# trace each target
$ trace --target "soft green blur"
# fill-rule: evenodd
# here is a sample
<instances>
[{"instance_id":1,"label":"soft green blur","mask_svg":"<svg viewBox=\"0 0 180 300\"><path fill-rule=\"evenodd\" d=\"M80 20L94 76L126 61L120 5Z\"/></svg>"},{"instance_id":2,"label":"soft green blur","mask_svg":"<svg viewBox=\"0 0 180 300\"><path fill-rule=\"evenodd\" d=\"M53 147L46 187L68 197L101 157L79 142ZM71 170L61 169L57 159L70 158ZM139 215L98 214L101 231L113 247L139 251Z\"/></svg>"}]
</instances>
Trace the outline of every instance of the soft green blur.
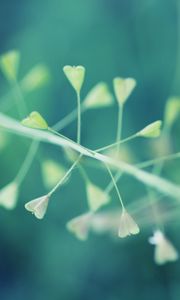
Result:
<instances>
[{"instance_id":1,"label":"soft green blur","mask_svg":"<svg viewBox=\"0 0 180 300\"><path fill-rule=\"evenodd\" d=\"M63 70L64 65L83 65L86 69L85 81L81 92L83 100L92 87L101 81L107 82L112 92L113 88L112 81L114 77L134 77L137 81L137 86L128 100L124 110L122 137L125 138L157 120L162 120L167 99L171 96L180 96L180 0L60 0L19 1L1 0L0 19L0 54L13 49L19 50L21 55L19 83L29 71L37 65L46 65L50 72L50 76L46 74L44 78L45 84L36 90L36 85L40 75L24 94L28 112L39 111L52 126L76 107L76 97L75 92L65 77ZM48 192L48 183L43 181L42 170L44 161L53 159L61 164L63 172L72 164L68 161L62 149L46 144L41 144L29 172L22 185L17 207L9 212L0 206L0 299L5 300L117 300L121 299L126 300L180 300L180 261L159 267L153 261L154 246L148 244L148 239L155 228L151 207L144 186L128 176L123 176L119 182L119 186L124 202L135 217L141 228L141 234L123 239L114 238L106 234L100 235L92 233L87 241L79 241L66 230L66 222L88 210L84 181L76 167L71 176L51 199L46 215L43 220L38 220L24 209L25 203ZM113 106L86 111L82 117L82 144L94 150L116 141L117 107L116 102ZM24 159L30 145L30 140L0 131L0 187L4 186L14 179ZM180 148L180 116L173 123L170 135L170 142L163 141L162 146L151 140L140 140L129 142L128 148L123 148L123 158L135 163L166 154L178 152ZM168 237L180 252L179 229L179 202L164 196L159 203L159 209L163 216L169 213L163 225ZM0 103L1 111L20 120L15 103L16 96L2 74L0 72ZM91 180L103 189L111 181L106 169L96 168L99 164L88 160L84 166ZM165 164L161 175L177 184L180 183L179 159ZM60 132L64 135L76 141L76 120ZM113 190L111 203L104 210L113 209L120 211L119 199ZM23 92L27 88L25 79L22 85Z\"/></svg>"}]
</instances>

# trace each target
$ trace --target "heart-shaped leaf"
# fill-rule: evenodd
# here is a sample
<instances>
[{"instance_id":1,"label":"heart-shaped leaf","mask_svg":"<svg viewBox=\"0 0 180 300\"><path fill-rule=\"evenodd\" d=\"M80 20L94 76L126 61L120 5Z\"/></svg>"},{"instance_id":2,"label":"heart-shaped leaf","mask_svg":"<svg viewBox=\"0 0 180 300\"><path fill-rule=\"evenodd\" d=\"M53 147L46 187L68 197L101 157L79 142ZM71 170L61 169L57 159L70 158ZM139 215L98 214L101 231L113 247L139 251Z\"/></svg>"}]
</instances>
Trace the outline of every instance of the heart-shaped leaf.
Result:
<instances>
[{"instance_id":1,"label":"heart-shaped leaf","mask_svg":"<svg viewBox=\"0 0 180 300\"><path fill-rule=\"evenodd\" d=\"M38 64L29 71L22 80L21 83L21 87L24 92L30 92L35 90L45 85L49 81L50 77L49 71L47 67L46 66L42 64Z\"/></svg>"},{"instance_id":2,"label":"heart-shaped leaf","mask_svg":"<svg viewBox=\"0 0 180 300\"><path fill-rule=\"evenodd\" d=\"M116 77L118 78L114 78L113 82L114 90L117 100L119 104L119 105L123 105L125 103L132 92L136 85L136 83L135 79L131 78L126 78Z\"/></svg>"},{"instance_id":3,"label":"heart-shaped leaf","mask_svg":"<svg viewBox=\"0 0 180 300\"><path fill-rule=\"evenodd\" d=\"M37 112L35 111L33 111L29 116L21 121L21 124L27 127L33 128L36 129L44 129L44 130L48 129L48 125L44 118Z\"/></svg>"},{"instance_id":4,"label":"heart-shaped leaf","mask_svg":"<svg viewBox=\"0 0 180 300\"><path fill-rule=\"evenodd\" d=\"M104 107L109 106L113 104L113 97L108 88L107 84L103 82L101 82L99 83L93 87L87 95L83 103L83 106L88 109L92 109Z\"/></svg>"},{"instance_id":5,"label":"heart-shaped leaf","mask_svg":"<svg viewBox=\"0 0 180 300\"><path fill-rule=\"evenodd\" d=\"M148 125L137 134L139 136L145 137L148 138L155 138L159 136L161 132L162 121L158 120L159 121L156 121Z\"/></svg>"},{"instance_id":6,"label":"heart-shaped leaf","mask_svg":"<svg viewBox=\"0 0 180 300\"><path fill-rule=\"evenodd\" d=\"M20 53L17 51L15 49L4 54L0 57L0 67L3 73L7 80L11 81L16 79L17 77L18 69L19 67Z\"/></svg>"},{"instance_id":7,"label":"heart-shaped leaf","mask_svg":"<svg viewBox=\"0 0 180 300\"><path fill-rule=\"evenodd\" d=\"M75 91L79 93L81 89L82 85L84 81L85 72L85 68L82 66L70 66L68 65L64 67L63 70L67 78L75 90Z\"/></svg>"},{"instance_id":8,"label":"heart-shaped leaf","mask_svg":"<svg viewBox=\"0 0 180 300\"><path fill-rule=\"evenodd\" d=\"M106 204L110 201L110 198L108 194L103 190L97 186L90 182L88 182L86 187L88 203L90 210L94 212L96 211L102 206Z\"/></svg>"},{"instance_id":9,"label":"heart-shaped leaf","mask_svg":"<svg viewBox=\"0 0 180 300\"><path fill-rule=\"evenodd\" d=\"M31 212L35 215L36 218L41 219L43 218L46 212L48 205L49 199L48 195L46 195L41 197L40 197L30 201L31 202L26 203L25 206L26 210L30 211Z\"/></svg>"},{"instance_id":10,"label":"heart-shaped leaf","mask_svg":"<svg viewBox=\"0 0 180 300\"><path fill-rule=\"evenodd\" d=\"M0 190L0 205L7 209L11 209L15 208L17 202L18 194L18 186L16 182L12 182L10 183Z\"/></svg>"}]
</instances>

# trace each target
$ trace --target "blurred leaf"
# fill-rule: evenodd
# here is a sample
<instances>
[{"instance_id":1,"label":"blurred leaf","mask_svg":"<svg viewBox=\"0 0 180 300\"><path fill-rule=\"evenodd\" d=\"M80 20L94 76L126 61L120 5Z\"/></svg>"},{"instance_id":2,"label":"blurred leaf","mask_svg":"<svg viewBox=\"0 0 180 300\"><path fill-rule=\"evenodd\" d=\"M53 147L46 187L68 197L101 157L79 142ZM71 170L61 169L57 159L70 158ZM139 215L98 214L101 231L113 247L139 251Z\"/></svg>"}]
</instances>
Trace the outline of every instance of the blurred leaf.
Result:
<instances>
[{"instance_id":1,"label":"blurred leaf","mask_svg":"<svg viewBox=\"0 0 180 300\"><path fill-rule=\"evenodd\" d=\"M180 98L176 97L172 97L170 98L169 98L166 104L165 110L165 114L164 121L166 125L167 123L167 126L172 126L173 123L177 117L180 113Z\"/></svg>"},{"instance_id":2,"label":"blurred leaf","mask_svg":"<svg viewBox=\"0 0 180 300\"><path fill-rule=\"evenodd\" d=\"M49 200L48 194L44 196L40 197L30 201L27 203L25 205L26 210L28 210L28 211L33 213L34 214L36 218L40 219L44 219L43 218L46 212L48 206Z\"/></svg>"},{"instance_id":3,"label":"blurred leaf","mask_svg":"<svg viewBox=\"0 0 180 300\"><path fill-rule=\"evenodd\" d=\"M42 173L44 185L48 188L46 189L50 189L55 186L60 179L62 179L66 172L66 169L60 164L50 159L44 160L41 166L42 168Z\"/></svg>"},{"instance_id":4,"label":"blurred leaf","mask_svg":"<svg viewBox=\"0 0 180 300\"><path fill-rule=\"evenodd\" d=\"M48 125L44 118L37 112L35 111L33 112L31 112L29 116L21 121L21 124L27 127L29 127L35 129L48 129Z\"/></svg>"},{"instance_id":5,"label":"blurred leaf","mask_svg":"<svg viewBox=\"0 0 180 300\"><path fill-rule=\"evenodd\" d=\"M5 77L8 81L12 81L17 79L18 69L19 69L20 53L17 51L15 49L4 54L0 57L0 67Z\"/></svg>"},{"instance_id":6,"label":"blurred leaf","mask_svg":"<svg viewBox=\"0 0 180 300\"><path fill-rule=\"evenodd\" d=\"M127 100L128 98L131 94L136 85L136 83L135 79L131 78L124 78L116 77L118 78L114 78L113 82L114 90L117 100L119 104L119 105L123 105Z\"/></svg>"},{"instance_id":7,"label":"blurred leaf","mask_svg":"<svg viewBox=\"0 0 180 300\"><path fill-rule=\"evenodd\" d=\"M21 87L24 92L31 92L37 89L42 87L48 83L50 79L50 74L48 69L45 65L41 64L38 64L29 71L22 80L21 83Z\"/></svg>"},{"instance_id":8,"label":"blurred leaf","mask_svg":"<svg viewBox=\"0 0 180 300\"><path fill-rule=\"evenodd\" d=\"M67 78L77 93L79 93L81 89L82 85L84 81L85 72L85 68L82 66L65 66L63 69L64 72Z\"/></svg>"},{"instance_id":9,"label":"blurred leaf","mask_svg":"<svg viewBox=\"0 0 180 300\"><path fill-rule=\"evenodd\" d=\"M10 183L0 190L0 205L9 210L14 209L16 205L18 197L19 192L18 188L19 188L16 182L12 182Z\"/></svg>"},{"instance_id":10,"label":"blurred leaf","mask_svg":"<svg viewBox=\"0 0 180 300\"><path fill-rule=\"evenodd\" d=\"M137 133L137 135L142 137L149 138L155 138L160 136L161 132L162 121L158 120L159 121L156 121L148 125L143 129Z\"/></svg>"},{"instance_id":11,"label":"blurred leaf","mask_svg":"<svg viewBox=\"0 0 180 300\"><path fill-rule=\"evenodd\" d=\"M99 208L108 203L109 203L110 199L109 195L103 190L99 188L99 187L94 184L93 184L89 181L88 181L86 186L86 190L87 194L88 203L90 210L94 212L98 210Z\"/></svg>"},{"instance_id":12,"label":"blurred leaf","mask_svg":"<svg viewBox=\"0 0 180 300\"><path fill-rule=\"evenodd\" d=\"M94 109L109 106L113 104L113 97L108 88L107 84L103 82L100 82L91 89L87 95L83 103L83 106L88 109Z\"/></svg>"}]
</instances>

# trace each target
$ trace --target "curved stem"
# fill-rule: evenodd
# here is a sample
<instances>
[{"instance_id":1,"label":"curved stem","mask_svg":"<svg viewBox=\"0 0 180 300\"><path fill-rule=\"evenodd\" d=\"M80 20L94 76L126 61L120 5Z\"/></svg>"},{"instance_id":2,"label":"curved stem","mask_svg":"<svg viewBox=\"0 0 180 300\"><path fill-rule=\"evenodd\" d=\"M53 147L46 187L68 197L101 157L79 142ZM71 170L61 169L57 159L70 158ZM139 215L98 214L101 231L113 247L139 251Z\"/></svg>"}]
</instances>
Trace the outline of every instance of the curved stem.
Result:
<instances>
[{"instance_id":1,"label":"curved stem","mask_svg":"<svg viewBox=\"0 0 180 300\"><path fill-rule=\"evenodd\" d=\"M35 140L35 141L32 142L28 152L22 165L17 175L16 176L15 180L18 184L19 185L21 184L25 177L31 165L38 148L39 144L39 142Z\"/></svg>"},{"instance_id":2,"label":"curved stem","mask_svg":"<svg viewBox=\"0 0 180 300\"><path fill-rule=\"evenodd\" d=\"M63 129L75 120L76 120L77 116L77 108L73 110L71 111L73 112L71 112L62 119L52 126L53 129L57 131L59 131ZM81 108L81 114L85 112L87 110L85 106L82 103Z\"/></svg>"},{"instance_id":3,"label":"curved stem","mask_svg":"<svg viewBox=\"0 0 180 300\"><path fill-rule=\"evenodd\" d=\"M80 160L82 156L82 154L80 154L78 158L72 165L70 168L63 177L48 194L49 198L58 188L66 179L78 163Z\"/></svg>"},{"instance_id":4,"label":"curved stem","mask_svg":"<svg viewBox=\"0 0 180 300\"><path fill-rule=\"evenodd\" d=\"M113 175L108 165L105 163L104 165L106 166L106 170L107 169L112 180L112 182L114 186L115 190L116 188L117 195L119 199L123 210L125 210L124 203L123 205L122 197L121 196L115 180Z\"/></svg>"},{"instance_id":5,"label":"curved stem","mask_svg":"<svg viewBox=\"0 0 180 300\"><path fill-rule=\"evenodd\" d=\"M113 182L111 180L110 182L107 186L105 190L106 193L110 193L114 186ZM122 171L117 171L114 177L114 179L117 185L118 180L119 180L123 173Z\"/></svg>"},{"instance_id":6,"label":"curved stem","mask_svg":"<svg viewBox=\"0 0 180 300\"><path fill-rule=\"evenodd\" d=\"M165 156L162 156L162 157L150 160L140 163L136 164L137 167L141 168L145 168L153 165L160 162L172 160L180 158L180 152L178 152L176 153Z\"/></svg>"},{"instance_id":7,"label":"curved stem","mask_svg":"<svg viewBox=\"0 0 180 300\"><path fill-rule=\"evenodd\" d=\"M80 163L78 166L78 168L86 184L87 183L89 182L89 180L88 176L85 170Z\"/></svg>"},{"instance_id":8,"label":"curved stem","mask_svg":"<svg viewBox=\"0 0 180 300\"><path fill-rule=\"evenodd\" d=\"M116 140L117 146L117 154L119 151L119 146L120 148L119 143L119 142L121 139L122 132L122 128L123 112L123 105L118 105L118 115L117 130Z\"/></svg>"},{"instance_id":9,"label":"curved stem","mask_svg":"<svg viewBox=\"0 0 180 300\"><path fill-rule=\"evenodd\" d=\"M75 145L77 145L77 143L65 136L56 131L49 127L48 126L48 131L49 131L54 134L64 139L65 139L70 142L74 144ZM86 148L81 145L81 147L87 150L92 154L95 152Z\"/></svg>"},{"instance_id":10,"label":"curved stem","mask_svg":"<svg viewBox=\"0 0 180 300\"><path fill-rule=\"evenodd\" d=\"M19 135L28 137L37 140L63 147L69 147L74 150L85 156L87 156L102 162L104 162L116 169L120 170L129 175L135 178L145 184L156 189L157 190L175 198L175 199L179 199L180 189L177 185L169 181L158 176L142 170L135 166L120 160L113 159L105 155L100 154L78 144L69 141L61 137L55 135L49 132L41 130L37 130L25 127L15 120L1 113L0 114L0 125L7 130L15 133Z\"/></svg>"},{"instance_id":11,"label":"curved stem","mask_svg":"<svg viewBox=\"0 0 180 300\"><path fill-rule=\"evenodd\" d=\"M16 103L20 119L21 118L23 118L27 113L27 108L21 91L18 83L16 79L15 81L14 79L13 84L14 89L13 89L15 96Z\"/></svg>"}]
</instances>

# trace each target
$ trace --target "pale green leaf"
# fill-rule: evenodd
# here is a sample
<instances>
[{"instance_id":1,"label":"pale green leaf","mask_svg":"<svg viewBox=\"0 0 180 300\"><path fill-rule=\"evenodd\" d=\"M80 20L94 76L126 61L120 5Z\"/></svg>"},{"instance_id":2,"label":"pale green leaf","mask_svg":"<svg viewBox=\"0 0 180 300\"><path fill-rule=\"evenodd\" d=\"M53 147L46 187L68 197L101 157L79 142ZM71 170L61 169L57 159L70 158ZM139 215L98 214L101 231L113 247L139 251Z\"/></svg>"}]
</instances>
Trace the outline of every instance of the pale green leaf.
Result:
<instances>
[{"instance_id":1,"label":"pale green leaf","mask_svg":"<svg viewBox=\"0 0 180 300\"><path fill-rule=\"evenodd\" d=\"M87 194L88 203L90 210L94 212L98 210L99 208L108 203L109 203L110 199L109 195L106 192L90 182L88 182L86 186L86 190Z\"/></svg>"},{"instance_id":2,"label":"pale green leaf","mask_svg":"<svg viewBox=\"0 0 180 300\"><path fill-rule=\"evenodd\" d=\"M20 54L18 51L14 50L12 50L0 56L0 67L6 79L10 81L16 80L17 78L18 71L20 58Z\"/></svg>"},{"instance_id":3,"label":"pale green leaf","mask_svg":"<svg viewBox=\"0 0 180 300\"><path fill-rule=\"evenodd\" d=\"M0 190L0 205L9 210L14 209L16 205L18 197L19 192L17 183L16 182L12 182L10 183Z\"/></svg>"},{"instance_id":4,"label":"pale green leaf","mask_svg":"<svg viewBox=\"0 0 180 300\"><path fill-rule=\"evenodd\" d=\"M131 78L126 78L116 77L118 78L114 78L113 83L114 90L117 100L119 104L119 105L123 105L127 100L131 94L134 89L136 85L136 83L135 79Z\"/></svg>"},{"instance_id":5,"label":"pale green leaf","mask_svg":"<svg viewBox=\"0 0 180 300\"><path fill-rule=\"evenodd\" d=\"M128 214L126 210L123 209L122 215L121 215L119 227L118 236L122 238L126 237L130 235L134 235L139 233L140 231L140 230L137 224L132 217Z\"/></svg>"},{"instance_id":6,"label":"pale green leaf","mask_svg":"<svg viewBox=\"0 0 180 300\"><path fill-rule=\"evenodd\" d=\"M44 185L49 189L53 188L57 183L59 181L63 178L67 171L66 170L62 165L50 159L49 159L42 161L42 173Z\"/></svg>"},{"instance_id":7,"label":"pale green leaf","mask_svg":"<svg viewBox=\"0 0 180 300\"><path fill-rule=\"evenodd\" d=\"M49 70L48 69L45 65L41 64L38 64L29 71L22 80L21 83L21 87L24 92L30 92L42 87L43 86L47 84L50 78Z\"/></svg>"},{"instance_id":8,"label":"pale green leaf","mask_svg":"<svg viewBox=\"0 0 180 300\"><path fill-rule=\"evenodd\" d=\"M173 123L180 114L180 98L176 97L172 97L170 98L169 98L166 104L165 113L164 121L168 126L172 126Z\"/></svg>"},{"instance_id":9,"label":"pale green leaf","mask_svg":"<svg viewBox=\"0 0 180 300\"><path fill-rule=\"evenodd\" d=\"M68 66L68 65L64 67L63 70L67 78L77 93L79 93L83 84L85 75L85 68L82 66Z\"/></svg>"},{"instance_id":10,"label":"pale green leaf","mask_svg":"<svg viewBox=\"0 0 180 300\"><path fill-rule=\"evenodd\" d=\"M29 116L21 121L21 124L27 127L29 127L35 129L44 129L44 130L48 129L48 125L44 118L38 113L39 112L34 111L32 112L31 112Z\"/></svg>"},{"instance_id":11,"label":"pale green leaf","mask_svg":"<svg viewBox=\"0 0 180 300\"><path fill-rule=\"evenodd\" d=\"M74 218L67 223L66 226L68 230L72 233L79 239L85 241L83 240L87 240L90 226L91 217L91 213L88 213L84 214Z\"/></svg>"},{"instance_id":12,"label":"pale green leaf","mask_svg":"<svg viewBox=\"0 0 180 300\"><path fill-rule=\"evenodd\" d=\"M147 138L155 138L160 136L161 132L162 121L158 120L159 121L156 121L146 126L145 128L138 132L137 136L139 136Z\"/></svg>"},{"instance_id":13,"label":"pale green leaf","mask_svg":"<svg viewBox=\"0 0 180 300\"><path fill-rule=\"evenodd\" d=\"M108 88L107 84L103 82L101 82L99 83L93 87L87 95L83 103L83 106L88 109L94 109L109 106L113 104L113 97Z\"/></svg>"},{"instance_id":14,"label":"pale green leaf","mask_svg":"<svg viewBox=\"0 0 180 300\"><path fill-rule=\"evenodd\" d=\"M159 265L162 265L168 262L173 262L177 260L179 256L178 252L177 251L173 245L165 236L162 231L158 230L156 232L155 230L154 236L149 239L149 241L150 243L155 245L155 249L154 258L155 262Z\"/></svg>"},{"instance_id":15,"label":"pale green leaf","mask_svg":"<svg viewBox=\"0 0 180 300\"><path fill-rule=\"evenodd\" d=\"M46 195L41 197L40 197L30 201L27 203L25 205L26 210L27 210L35 215L35 217L39 219L43 219L44 216L47 210L48 205L49 201L49 199L48 195Z\"/></svg>"}]
</instances>

